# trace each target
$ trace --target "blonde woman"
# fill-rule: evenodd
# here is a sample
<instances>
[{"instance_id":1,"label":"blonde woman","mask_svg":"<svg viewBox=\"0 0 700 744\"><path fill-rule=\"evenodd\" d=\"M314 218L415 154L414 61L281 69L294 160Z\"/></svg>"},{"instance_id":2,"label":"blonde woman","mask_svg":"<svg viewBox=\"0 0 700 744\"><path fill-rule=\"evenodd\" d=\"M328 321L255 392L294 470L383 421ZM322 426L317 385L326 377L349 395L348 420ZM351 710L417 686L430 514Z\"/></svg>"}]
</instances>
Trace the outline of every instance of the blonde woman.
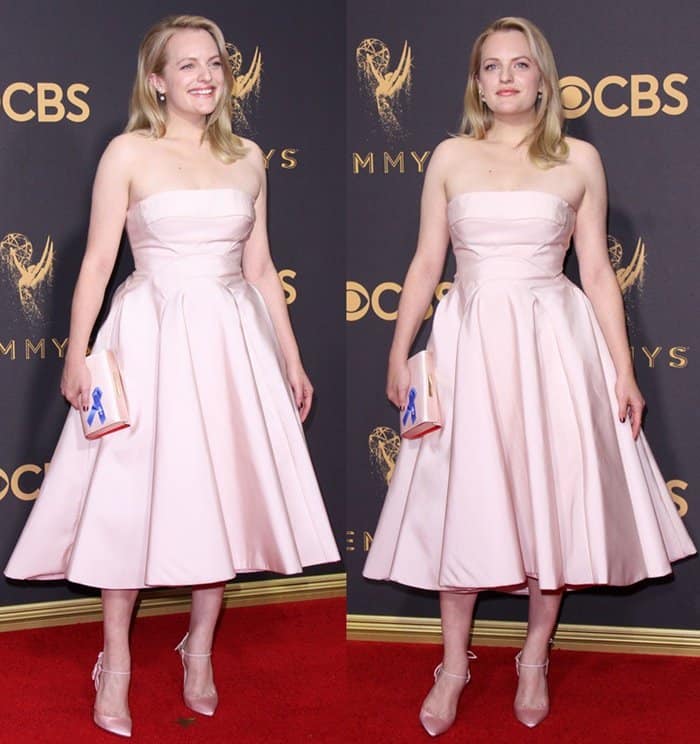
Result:
<instances>
[{"instance_id":1,"label":"blonde woman","mask_svg":"<svg viewBox=\"0 0 700 744\"><path fill-rule=\"evenodd\" d=\"M640 429L644 402L633 373L621 296L607 253L605 177L599 155L590 144L563 135L557 72L550 47L540 31L524 18L502 18L477 37L471 56L461 135L440 143L433 153L424 181L417 249L405 279L389 361L387 395L396 406L405 405L409 384L407 357L443 269L448 241L452 242L457 264L455 282L435 313L429 346L434 357L444 428L421 439L403 443L365 568L365 576L439 591L444 650L434 684L421 709L420 721L429 734L441 734L453 724L460 694L470 679L468 641L477 592L487 590L529 593L528 638L515 660L519 681L514 703L515 716L526 726L536 726L548 713L547 671L549 645L564 590L593 585L626 585L671 572L668 563L695 552ZM573 235L584 293L562 275L562 265Z\"/></svg>"},{"instance_id":2,"label":"blonde woman","mask_svg":"<svg viewBox=\"0 0 700 744\"><path fill-rule=\"evenodd\" d=\"M339 560L300 426L312 403L312 388L303 367L267 242L265 162L258 146L231 133L232 76L221 30L211 21L194 15L167 18L149 30L141 44L127 130L109 144L97 168L87 246L73 299L69 341L60 390L75 409L70 412L39 497L5 572L14 579L65 579L103 589L104 645L93 672L96 689L94 723L114 733L130 737L132 726L127 700L131 665L127 631L139 588L153 586L193 585L189 632L178 646L185 672L184 701L193 711L212 716L218 701L210 659L215 623L221 607L224 583L240 572L266 570L293 574L306 565ZM125 222L137 270L116 291L108 317L98 333L93 350L112 349L121 365L132 426L95 441L84 440L78 410L90 406L90 374L84 361L89 337L114 265Z\"/></svg>"}]
</instances>

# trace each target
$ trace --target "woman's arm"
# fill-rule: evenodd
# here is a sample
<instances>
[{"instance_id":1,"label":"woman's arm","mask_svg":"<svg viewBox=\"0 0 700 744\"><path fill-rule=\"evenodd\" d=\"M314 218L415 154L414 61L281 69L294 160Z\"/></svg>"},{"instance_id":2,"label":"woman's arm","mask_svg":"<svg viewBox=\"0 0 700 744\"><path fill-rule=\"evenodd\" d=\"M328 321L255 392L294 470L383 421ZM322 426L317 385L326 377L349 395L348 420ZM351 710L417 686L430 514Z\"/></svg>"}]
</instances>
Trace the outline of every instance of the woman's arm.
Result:
<instances>
[{"instance_id":1,"label":"woman's arm","mask_svg":"<svg viewBox=\"0 0 700 744\"><path fill-rule=\"evenodd\" d=\"M277 271L271 258L268 239L266 205L267 192L264 159L259 147L251 143L247 143L251 151L248 156L259 175L261 186L255 205L256 220L252 231L246 243L243 255L243 272L246 279L258 289L263 297L272 321L285 362L287 378L292 388L302 422L307 416L311 406L313 391L311 384L303 368L297 343L291 324L284 294Z\"/></svg>"},{"instance_id":2,"label":"woman's arm","mask_svg":"<svg viewBox=\"0 0 700 744\"><path fill-rule=\"evenodd\" d=\"M599 155L593 146L583 142L577 142L572 154L585 182L585 192L577 214L574 239L583 289L590 300L603 333L617 373L616 392L619 407L618 416L623 422L629 411L634 439L638 436L645 404L635 380L625 322L624 308L620 289L608 256L606 223L607 215L607 195L604 171Z\"/></svg>"},{"instance_id":3,"label":"woman's arm","mask_svg":"<svg viewBox=\"0 0 700 744\"><path fill-rule=\"evenodd\" d=\"M114 267L123 229L129 197L131 147L124 134L111 142L106 149L98 166L93 186L90 220L86 249L73 295L68 345L61 383L61 392L75 409L82 406L85 410L89 404L90 376L84 361L91 332L104 298L105 289Z\"/></svg>"},{"instance_id":4,"label":"woman's arm","mask_svg":"<svg viewBox=\"0 0 700 744\"><path fill-rule=\"evenodd\" d=\"M423 321L437 284L442 274L449 240L449 232L446 212L447 204L444 182L449 156L449 140L436 147L426 171L420 204L420 224L416 251L408 270L401 293L396 324L389 359L386 393L390 401L400 408L404 405L408 393L409 379L407 361L411 346Z\"/></svg>"}]
</instances>

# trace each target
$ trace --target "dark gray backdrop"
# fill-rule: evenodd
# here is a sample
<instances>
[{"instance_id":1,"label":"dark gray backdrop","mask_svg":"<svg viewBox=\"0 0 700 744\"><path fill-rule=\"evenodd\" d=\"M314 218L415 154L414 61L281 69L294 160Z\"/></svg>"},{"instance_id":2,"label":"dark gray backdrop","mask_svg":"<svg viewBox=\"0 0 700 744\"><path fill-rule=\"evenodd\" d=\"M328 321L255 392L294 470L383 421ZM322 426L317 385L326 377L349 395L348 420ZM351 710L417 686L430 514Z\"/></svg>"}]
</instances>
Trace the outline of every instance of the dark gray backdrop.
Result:
<instances>
[{"instance_id":1,"label":"dark gray backdrop","mask_svg":"<svg viewBox=\"0 0 700 744\"><path fill-rule=\"evenodd\" d=\"M638 379L648 403L645 431L671 489L688 505L685 522L697 542L700 537L700 512L695 493L700 477L694 412L699 404L695 369L698 340L696 293L698 270L698 89L700 70L695 40L700 20L697 3L676 1L662 10L653 1L590 2L580 5L549 0L482 3L446 0L428 6L418 0L352 0L348 19L346 73L348 130L345 168L348 197L347 300L348 435L347 440L348 514L346 549L349 577L349 613L431 617L439 615L436 594L363 580L360 573L386 490L381 466L369 456L368 437L377 427L397 428L397 413L384 399L386 360L394 323L379 316L396 309L398 296L382 283L401 283L415 247L422 176L411 151L419 160L458 125L471 45L479 32L491 21L503 15L524 15L540 25L553 47L560 77L581 77L594 94L597 83L612 74L622 77L601 91L603 106L657 106L632 93L658 84L660 111L651 116L632 108L618 116L605 116L593 102L585 115L569 120L569 133L595 143L607 169L610 197L609 233L622 245L620 269L632 263L639 237L645 242L646 260L643 282L638 278L625 295ZM567 596L562 613L563 622L658 627L697 628L700 608L697 596L700 561L691 558L676 565L675 576L630 588L583 591ZM395 115L401 127L382 126L375 102L367 95L357 74L356 47L369 38L381 40L392 53L388 68L396 70L405 41L412 51L411 95L399 94ZM526 619L525 600L492 593L481 598L476 615L483 619ZM580 91L567 91L569 105L589 100L586 84ZM688 77L665 81L678 92L664 92L664 79L675 72ZM415 346L422 349L429 329L427 322ZM575 258L568 258L567 273L576 279ZM449 280L454 270L450 260L444 275ZM404 153L404 167L392 165ZM370 173L369 154L374 156L374 173ZM373 292L380 311L371 305Z\"/></svg>"},{"instance_id":2,"label":"dark gray backdrop","mask_svg":"<svg viewBox=\"0 0 700 744\"><path fill-rule=\"evenodd\" d=\"M342 317L343 152L343 6L309 0L223 3L201 0L194 5L153 0L125 4L70 0L32 0L4 5L0 36L3 59L0 94L7 91L0 114L0 238L19 232L33 243L33 255L25 264L37 263L49 235L54 243L53 282L41 281L35 298L44 318L22 310L16 280L6 263L7 247L0 249L0 565L4 565L33 502L20 497L37 490L67 410L57 390L62 365L52 338L62 342L68 333L70 299L84 248L92 178L99 157L109 139L124 129L138 45L148 26L167 14L194 12L213 18L242 53L245 72L258 46L263 66L259 99L248 98L250 130L243 132L257 141L265 152L275 148L269 167L269 231L276 267L296 271L296 277L285 279L297 292L290 310L306 365L316 389L317 402L306 429L313 459L338 540L342 539L344 516L342 422L344 416L342 390L344 383ZM74 92L89 105L89 117L82 122L71 121L54 108L41 109L39 98L53 95L11 91L18 81L33 86L46 81L60 86L68 115L81 110L67 101L69 87L77 82L89 86L88 93ZM27 584L0 581L0 605L70 597L86 590L59 582ZM111 290L133 268L128 250L123 246ZM22 123L8 116L8 107L21 115L33 108L35 117ZM44 338L45 355L26 350L27 340L38 348ZM319 573L342 570L340 563L310 570ZM283 158L281 150L297 149ZM282 168L295 159L296 167Z\"/></svg>"}]
</instances>

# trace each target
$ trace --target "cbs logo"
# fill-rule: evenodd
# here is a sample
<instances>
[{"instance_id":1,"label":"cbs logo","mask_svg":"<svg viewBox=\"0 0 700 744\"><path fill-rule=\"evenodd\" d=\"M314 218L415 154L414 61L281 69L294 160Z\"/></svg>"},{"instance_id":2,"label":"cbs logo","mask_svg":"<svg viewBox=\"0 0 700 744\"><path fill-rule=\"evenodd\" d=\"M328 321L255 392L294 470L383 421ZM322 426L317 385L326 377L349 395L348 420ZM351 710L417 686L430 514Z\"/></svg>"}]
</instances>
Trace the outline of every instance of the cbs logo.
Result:
<instances>
[{"instance_id":1,"label":"cbs logo","mask_svg":"<svg viewBox=\"0 0 700 744\"><path fill-rule=\"evenodd\" d=\"M397 318L398 297L403 287L396 282L388 281L380 283L370 292L361 283L354 281L346 281L346 320L351 322L359 320L365 316L371 309L377 317L390 322ZM452 282L441 282L435 289L435 299L439 302L445 295L452 285ZM433 304L428 309L424 319L430 318L434 310Z\"/></svg>"},{"instance_id":2,"label":"cbs logo","mask_svg":"<svg viewBox=\"0 0 700 744\"><path fill-rule=\"evenodd\" d=\"M24 501L30 501L36 499L39 493L40 479L36 477L42 474L42 469L39 465L29 463L18 466L15 470L9 473L0 467L0 501L10 492L17 498ZM44 472L48 472L49 463L44 463Z\"/></svg>"},{"instance_id":3,"label":"cbs logo","mask_svg":"<svg viewBox=\"0 0 700 744\"><path fill-rule=\"evenodd\" d=\"M64 119L74 123L84 122L90 116L90 108L84 97L91 89L84 83L73 83L64 90L61 85L51 82L41 82L34 85L24 82L14 82L6 87L1 98L2 110L12 121L25 122L36 118L39 122L46 123L58 122Z\"/></svg>"},{"instance_id":4,"label":"cbs logo","mask_svg":"<svg viewBox=\"0 0 700 744\"><path fill-rule=\"evenodd\" d=\"M565 117L571 119L583 116L593 104L598 112L607 117L619 117L629 113L633 117L652 117L660 112L674 117L682 114L688 109L688 97L681 89L689 78L681 73L670 73L661 80L651 74L632 74L628 79L618 75L609 75L598 81L593 88L583 78L575 76L567 76L560 79L561 96Z\"/></svg>"}]
</instances>

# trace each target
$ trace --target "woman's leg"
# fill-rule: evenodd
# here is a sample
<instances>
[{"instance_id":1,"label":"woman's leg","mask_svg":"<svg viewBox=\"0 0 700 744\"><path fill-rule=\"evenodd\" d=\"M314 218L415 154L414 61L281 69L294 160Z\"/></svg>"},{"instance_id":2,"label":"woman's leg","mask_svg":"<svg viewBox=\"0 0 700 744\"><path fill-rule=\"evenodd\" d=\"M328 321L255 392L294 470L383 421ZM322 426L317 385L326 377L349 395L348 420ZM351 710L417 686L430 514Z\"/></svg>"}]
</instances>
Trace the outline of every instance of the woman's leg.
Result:
<instances>
[{"instance_id":1,"label":"woman's leg","mask_svg":"<svg viewBox=\"0 0 700 744\"><path fill-rule=\"evenodd\" d=\"M215 626L221 610L223 594L225 584L221 584L193 587L189 634L184 650L190 654L206 654L211 651ZM186 690L187 694L196 697L211 694L215 691L212 668L209 658L197 656L186 656L187 669Z\"/></svg>"},{"instance_id":2,"label":"woman's leg","mask_svg":"<svg viewBox=\"0 0 700 744\"><path fill-rule=\"evenodd\" d=\"M562 600L563 591L541 593L537 580L528 578L529 603L527 635L520 660L523 664L542 665L548 660L549 641L552 636ZM521 667L517 692L515 701L517 706L537 708L545 707L548 697L544 668L535 668Z\"/></svg>"},{"instance_id":3,"label":"woman's leg","mask_svg":"<svg viewBox=\"0 0 700 744\"><path fill-rule=\"evenodd\" d=\"M467 656L467 652L474 608L478 593L463 593L443 591L440 595L440 603L443 644L443 668L446 672L463 677L467 674L469 662ZM437 676L439 677L424 702L423 707L433 715L442 718L447 718L453 715L459 696L464 686L464 681L445 674Z\"/></svg>"},{"instance_id":4,"label":"woman's leg","mask_svg":"<svg viewBox=\"0 0 700 744\"><path fill-rule=\"evenodd\" d=\"M102 595L104 645L103 666L105 670L120 672L129 672L131 667L129 644L129 630L135 602L138 595L138 590L115 590L103 589ZM110 716L129 716L127 696L130 678L127 676L107 673L102 675L96 697L95 708L100 714Z\"/></svg>"}]
</instances>

